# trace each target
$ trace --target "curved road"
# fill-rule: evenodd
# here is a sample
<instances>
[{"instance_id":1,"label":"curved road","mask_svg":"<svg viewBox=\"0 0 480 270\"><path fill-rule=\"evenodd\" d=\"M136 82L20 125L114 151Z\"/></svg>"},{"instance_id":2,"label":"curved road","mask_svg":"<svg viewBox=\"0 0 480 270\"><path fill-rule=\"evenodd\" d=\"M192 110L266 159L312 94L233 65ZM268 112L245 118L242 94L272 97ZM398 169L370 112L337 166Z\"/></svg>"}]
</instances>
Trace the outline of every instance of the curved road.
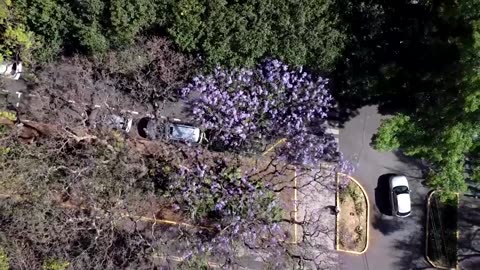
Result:
<instances>
[{"instance_id":1,"label":"curved road","mask_svg":"<svg viewBox=\"0 0 480 270\"><path fill-rule=\"evenodd\" d=\"M389 152L383 153L375 151L370 145L372 136L376 131L383 116L379 115L375 106L369 106L361 109L358 115L346 123L340 134L340 148L346 158L357 165L356 170L352 176L362 184L368 195L371 203L370 212L370 243L368 251L362 255L340 254L340 269L355 270L366 270L431 269L429 265L424 258L424 225L425 199L428 189L421 184L421 172L413 161L401 155ZM405 174L409 180L412 193L412 215L406 218L396 218L389 215L390 208L388 196L388 174Z\"/></svg>"}]
</instances>

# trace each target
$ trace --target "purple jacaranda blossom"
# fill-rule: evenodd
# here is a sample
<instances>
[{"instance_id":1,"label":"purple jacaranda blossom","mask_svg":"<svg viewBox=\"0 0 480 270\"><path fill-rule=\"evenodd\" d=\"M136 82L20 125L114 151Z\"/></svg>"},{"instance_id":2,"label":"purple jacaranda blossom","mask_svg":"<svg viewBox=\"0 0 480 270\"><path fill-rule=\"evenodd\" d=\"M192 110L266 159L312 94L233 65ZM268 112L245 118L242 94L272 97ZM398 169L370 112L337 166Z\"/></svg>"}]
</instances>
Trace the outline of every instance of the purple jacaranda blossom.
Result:
<instances>
[{"instance_id":1,"label":"purple jacaranda blossom","mask_svg":"<svg viewBox=\"0 0 480 270\"><path fill-rule=\"evenodd\" d=\"M217 67L212 74L195 77L189 85L180 91L186 95L192 92L201 92L200 98L191 101L192 117L205 128L221 131L211 142L218 142L228 148L237 151L258 145L260 150L262 145L271 143L281 138L297 141L292 148L284 149L280 154L289 159L294 157L293 163L302 162L314 163L324 160L330 160L336 155L328 151L317 151L303 147L319 144L324 148L331 147L336 151L332 138L327 136L319 139L313 143L314 138L308 138L312 143L306 144L297 139L303 136L307 137L313 127L325 121L327 113L334 103L333 98L328 91L328 79L313 75L306 72L301 68L291 68L281 61L274 59L269 59L252 69L229 69ZM323 158L321 153L330 153ZM324 136L317 132L315 136Z\"/></svg>"},{"instance_id":2,"label":"purple jacaranda blossom","mask_svg":"<svg viewBox=\"0 0 480 270\"><path fill-rule=\"evenodd\" d=\"M226 203L225 201L222 201L218 202L215 206L215 210L219 211L223 210L224 206L225 208Z\"/></svg>"}]
</instances>

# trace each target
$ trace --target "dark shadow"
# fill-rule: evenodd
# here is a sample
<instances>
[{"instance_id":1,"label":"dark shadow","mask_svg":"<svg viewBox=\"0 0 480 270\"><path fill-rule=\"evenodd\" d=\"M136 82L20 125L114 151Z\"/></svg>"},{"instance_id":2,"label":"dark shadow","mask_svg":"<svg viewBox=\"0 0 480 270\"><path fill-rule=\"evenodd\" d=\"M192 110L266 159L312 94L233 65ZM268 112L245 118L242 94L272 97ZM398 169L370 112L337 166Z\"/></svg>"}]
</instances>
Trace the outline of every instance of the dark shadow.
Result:
<instances>
[{"instance_id":1,"label":"dark shadow","mask_svg":"<svg viewBox=\"0 0 480 270\"><path fill-rule=\"evenodd\" d=\"M424 241L423 236L419 242L419 237L413 236L415 235L411 235L405 239L399 240L394 240L392 247L396 255L395 269L404 270L410 270L414 269L417 270L430 269L434 269L426 260L424 256Z\"/></svg>"},{"instance_id":2,"label":"dark shadow","mask_svg":"<svg viewBox=\"0 0 480 270\"><path fill-rule=\"evenodd\" d=\"M462 196L460 199L458 214L458 228L459 232L458 245L458 258L460 269L480 269L480 209L477 204L480 204L480 199Z\"/></svg>"},{"instance_id":3,"label":"dark shadow","mask_svg":"<svg viewBox=\"0 0 480 270\"><path fill-rule=\"evenodd\" d=\"M391 216L392 214L392 209L391 207L390 196L389 179L396 174L383 174L385 175L381 175L378 179L377 186L375 189L375 203L377 207L377 208L381 214Z\"/></svg>"},{"instance_id":4,"label":"dark shadow","mask_svg":"<svg viewBox=\"0 0 480 270\"><path fill-rule=\"evenodd\" d=\"M421 230L416 229L412 232L412 228L402 239L395 239L392 244L392 250L396 256L395 269L407 270L412 269L416 269L420 270L425 269L434 269L427 261L425 258L425 240L426 230L425 226L426 222L426 215L424 214L419 215L414 213L413 215L404 220L408 225L409 219L418 219L412 222L421 224ZM412 205L412 209L416 209L426 213L427 204L426 201L426 196L420 205Z\"/></svg>"},{"instance_id":5,"label":"dark shadow","mask_svg":"<svg viewBox=\"0 0 480 270\"><path fill-rule=\"evenodd\" d=\"M354 109L350 108L348 104L344 104L339 102L338 108L334 108L330 110L327 114L326 120L329 126L339 128L343 128L345 127L345 123L359 114L359 113L358 109Z\"/></svg>"},{"instance_id":6,"label":"dark shadow","mask_svg":"<svg viewBox=\"0 0 480 270\"><path fill-rule=\"evenodd\" d=\"M334 90L333 95L343 107L353 111L366 105L378 104L380 114L389 114L401 112L408 114L416 114L419 108L430 106L426 97L455 91L455 83L463 75L460 60L460 50L456 44L450 42L451 39L468 37L471 33L469 24L462 21L462 16L444 16L443 11L439 6L444 4L440 1L433 1L423 4L412 4L413 1L352 1L335 3L342 22L348 25L353 42L349 42L344 50L343 57L340 57L330 77L332 81L330 88Z\"/></svg>"},{"instance_id":7,"label":"dark shadow","mask_svg":"<svg viewBox=\"0 0 480 270\"><path fill-rule=\"evenodd\" d=\"M137 125L137 129L139 136L143 137L144 138L148 138L146 130L147 131L148 124L152 118L146 117L140 119Z\"/></svg>"},{"instance_id":8,"label":"dark shadow","mask_svg":"<svg viewBox=\"0 0 480 270\"><path fill-rule=\"evenodd\" d=\"M468 185L466 193L463 195L469 196L475 198L476 198L480 197L480 188L476 186L472 185Z\"/></svg>"},{"instance_id":9,"label":"dark shadow","mask_svg":"<svg viewBox=\"0 0 480 270\"><path fill-rule=\"evenodd\" d=\"M330 214L335 215L339 213L340 209L338 208L336 207L338 206L332 205L328 205L330 206L325 206L324 209L329 210Z\"/></svg>"},{"instance_id":10,"label":"dark shadow","mask_svg":"<svg viewBox=\"0 0 480 270\"><path fill-rule=\"evenodd\" d=\"M398 150L394 152L395 156L403 163L405 163L414 166L418 171L418 175L410 175L409 178L418 179L425 179L430 169L430 167L428 163L424 160L417 158L405 155L402 151Z\"/></svg>"},{"instance_id":11,"label":"dark shadow","mask_svg":"<svg viewBox=\"0 0 480 270\"><path fill-rule=\"evenodd\" d=\"M375 211L373 216L372 219L372 226L373 228L378 230L384 235L389 235L401 229L402 228L402 224L398 218L393 217L380 214L379 213Z\"/></svg>"}]
</instances>

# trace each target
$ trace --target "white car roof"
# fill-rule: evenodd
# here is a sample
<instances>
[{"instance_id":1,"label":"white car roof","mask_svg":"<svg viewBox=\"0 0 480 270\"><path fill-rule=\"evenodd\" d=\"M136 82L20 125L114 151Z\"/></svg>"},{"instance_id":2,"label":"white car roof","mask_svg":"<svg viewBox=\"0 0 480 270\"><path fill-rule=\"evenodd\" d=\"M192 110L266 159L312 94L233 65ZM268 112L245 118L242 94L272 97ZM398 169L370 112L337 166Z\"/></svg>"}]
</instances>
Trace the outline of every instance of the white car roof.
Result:
<instances>
[{"instance_id":1,"label":"white car roof","mask_svg":"<svg viewBox=\"0 0 480 270\"><path fill-rule=\"evenodd\" d=\"M409 187L408 185L408 181L406 177L404 176L394 176L391 180L392 188L399 186L404 186Z\"/></svg>"},{"instance_id":2,"label":"white car roof","mask_svg":"<svg viewBox=\"0 0 480 270\"><path fill-rule=\"evenodd\" d=\"M411 211L411 205L410 194L406 193L404 193L397 195L398 209L398 211L401 213L407 213Z\"/></svg>"},{"instance_id":3,"label":"white car roof","mask_svg":"<svg viewBox=\"0 0 480 270\"><path fill-rule=\"evenodd\" d=\"M175 139L179 139L187 141L195 142L199 142L200 140L201 133L200 129L195 127L182 124L173 123L169 126L172 128L171 132L171 136Z\"/></svg>"}]
</instances>

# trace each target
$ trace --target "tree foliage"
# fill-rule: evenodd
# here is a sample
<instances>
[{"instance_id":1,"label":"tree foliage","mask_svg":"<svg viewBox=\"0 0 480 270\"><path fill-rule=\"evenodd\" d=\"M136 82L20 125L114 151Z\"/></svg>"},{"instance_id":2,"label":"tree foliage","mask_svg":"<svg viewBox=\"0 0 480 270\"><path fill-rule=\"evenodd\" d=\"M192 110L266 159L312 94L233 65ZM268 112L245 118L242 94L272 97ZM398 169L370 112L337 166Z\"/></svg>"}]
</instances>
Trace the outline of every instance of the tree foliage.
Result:
<instances>
[{"instance_id":1,"label":"tree foliage","mask_svg":"<svg viewBox=\"0 0 480 270\"><path fill-rule=\"evenodd\" d=\"M141 30L155 22L155 13L156 9L155 2L150 0L143 0L139 1L135 0L128 1L114 0L110 2L109 12L110 14L110 26L108 30L111 42L114 47L120 47L133 42Z\"/></svg>"},{"instance_id":2,"label":"tree foliage","mask_svg":"<svg viewBox=\"0 0 480 270\"><path fill-rule=\"evenodd\" d=\"M269 224L274 222L278 222L281 218L281 210L278 205L278 200L272 192L267 183L262 183L258 178L255 182L248 175L244 175L238 167L230 167L224 168L225 164L221 164L211 167L199 163L192 171L181 170L177 172L173 172L167 178L173 182L162 183L165 187L171 197L182 207L188 206L187 210L192 218L199 220L212 216L219 216L220 220L224 223L223 227L230 226L238 232L241 226L251 226L243 224L236 223L245 221ZM263 209L270 209L264 213ZM242 227L242 232L247 228Z\"/></svg>"},{"instance_id":3,"label":"tree foliage","mask_svg":"<svg viewBox=\"0 0 480 270\"><path fill-rule=\"evenodd\" d=\"M56 0L18 0L16 5L21 17L26 23L27 28L34 33L39 45L34 52L36 57L39 62L51 61L63 52L67 53L78 52L97 55L103 54L110 48L121 48L134 44L140 32L160 20L157 16L161 18L165 14L157 15L157 2L148 0L140 1L116 1L92 0L84 1Z\"/></svg>"},{"instance_id":4,"label":"tree foliage","mask_svg":"<svg viewBox=\"0 0 480 270\"><path fill-rule=\"evenodd\" d=\"M91 58L83 56L66 57L53 63L47 64L37 70L35 82L29 82L29 87L37 96L23 99L25 105L17 108L24 118L46 122L57 122L69 127L82 126L89 126L94 127L98 124L102 124L104 115L113 113L105 108L107 105L118 112L127 109L133 109L143 114L149 113L153 114L153 108L169 100L175 100L179 97L175 89L183 87L196 69L197 63L190 58L174 50L172 42L163 38L152 38L138 42L126 49L109 52L102 56ZM50 96L51 99L39 98L39 96ZM103 106L103 109L95 108L95 105Z\"/></svg>"},{"instance_id":5,"label":"tree foliage","mask_svg":"<svg viewBox=\"0 0 480 270\"><path fill-rule=\"evenodd\" d=\"M408 59L392 63L390 70L390 78L384 78L384 86L395 85L400 79L404 80L403 89L412 96L401 93L412 100L401 105L403 112L384 122L380 128L374 142L375 146L381 150L402 149L406 154L425 159L430 165L428 176L429 184L443 191L446 199L454 192L462 192L466 190L465 175L465 161L471 157L478 156L480 127L477 122L480 117L480 89L478 69L480 62L479 45L480 37L478 15L464 9L468 6L475 5L476 1L467 1L456 3L427 3L430 18L435 18L436 28L426 28L427 36L423 36L421 48L431 51L419 66L406 66L413 55L414 46L421 46L416 43L406 45L400 50ZM398 89L390 98L399 94L402 90ZM475 174L468 176L477 181ZM414 42L407 39L405 42Z\"/></svg>"},{"instance_id":6,"label":"tree foliage","mask_svg":"<svg viewBox=\"0 0 480 270\"><path fill-rule=\"evenodd\" d=\"M307 0L288 2L277 0L262 1L258 0L244 2L219 0L210 1L200 0L163 1L143 0L139 1L97 0L78 1L68 0L17 0L14 5L25 27L19 29L27 30L35 33L35 40L39 43L34 52L35 59L41 62L53 60L61 53L81 52L97 55L105 53L109 48L122 48L132 44L143 33L158 34L169 33L180 49L194 53L200 53L210 66L227 65L232 67L247 66L252 67L261 59L267 56L277 57L293 65L306 65L318 70L331 70L342 53L347 38L343 27L338 20L338 8L334 1L328 0L317 1Z\"/></svg>"},{"instance_id":7,"label":"tree foliage","mask_svg":"<svg viewBox=\"0 0 480 270\"><path fill-rule=\"evenodd\" d=\"M183 0L172 3L173 19L167 24L170 33L181 48L191 51L201 51L209 64L224 64L235 67L242 66L252 66L260 59L266 56L273 56L295 65L308 65L316 69L325 70L330 69L341 53L346 39L342 28L335 15L336 7L333 1L316 1L306 0L293 2L277 1L245 1L247 2L217 0L213 1L195 0Z\"/></svg>"},{"instance_id":8,"label":"tree foliage","mask_svg":"<svg viewBox=\"0 0 480 270\"><path fill-rule=\"evenodd\" d=\"M263 142L272 143L276 140L286 138L288 142L284 152L288 157L289 161L298 164L315 164L322 160L332 161L337 159L338 155L333 137L326 134L324 129L313 130L311 125L320 125L327 115L328 110L333 106L333 99L327 88L328 80L319 77L315 77L299 68L293 69L278 60L267 60L256 68L249 70L227 69L217 68L211 75L195 77L192 83L182 89L183 95L187 96L191 94L200 95L197 99L192 100L190 106L193 115L204 128L219 131L213 140L233 150L254 148ZM308 134L317 132L317 136Z\"/></svg>"},{"instance_id":9,"label":"tree foliage","mask_svg":"<svg viewBox=\"0 0 480 270\"><path fill-rule=\"evenodd\" d=\"M0 270L9 270L10 266L9 265L9 259L3 248L0 248Z\"/></svg>"},{"instance_id":10,"label":"tree foliage","mask_svg":"<svg viewBox=\"0 0 480 270\"><path fill-rule=\"evenodd\" d=\"M382 151L390 151L395 150L399 148L406 143L400 140L403 139L408 138L407 134L415 132L414 128L410 122L410 117L403 115L399 114L389 119L383 121L380 127L381 132L377 134L374 138L374 144L376 149Z\"/></svg>"},{"instance_id":11,"label":"tree foliage","mask_svg":"<svg viewBox=\"0 0 480 270\"><path fill-rule=\"evenodd\" d=\"M17 56L24 58L25 60L29 60L30 56L30 50L33 45L33 34L26 29L23 18L18 15L10 0L2 0L0 3L0 63L6 60L11 60Z\"/></svg>"},{"instance_id":12,"label":"tree foliage","mask_svg":"<svg viewBox=\"0 0 480 270\"><path fill-rule=\"evenodd\" d=\"M42 270L66 270L69 265L69 263L64 261L53 259L48 259L50 260L45 261L42 266Z\"/></svg>"}]
</instances>

